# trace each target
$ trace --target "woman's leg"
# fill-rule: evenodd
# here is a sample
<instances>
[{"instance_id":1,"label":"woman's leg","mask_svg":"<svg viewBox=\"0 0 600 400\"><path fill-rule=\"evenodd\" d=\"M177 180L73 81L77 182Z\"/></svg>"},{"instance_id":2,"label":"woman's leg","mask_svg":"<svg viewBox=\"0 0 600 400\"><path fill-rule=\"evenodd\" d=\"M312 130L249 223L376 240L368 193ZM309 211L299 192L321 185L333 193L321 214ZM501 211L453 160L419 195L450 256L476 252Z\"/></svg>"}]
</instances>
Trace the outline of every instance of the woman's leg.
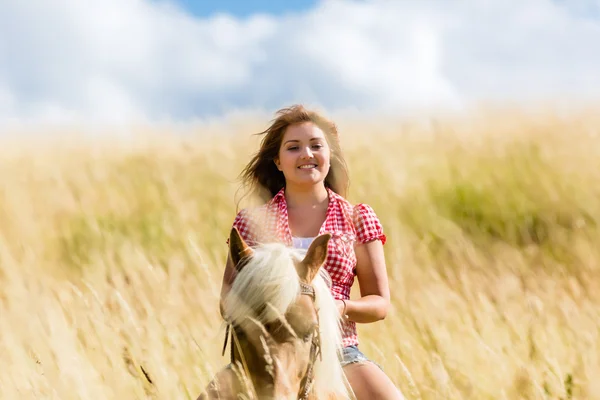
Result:
<instances>
[{"instance_id":1,"label":"woman's leg","mask_svg":"<svg viewBox=\"0 0 600 400\"><path fill-rule=\"evenodd\" d=\"M357 400L370 400L375 399L388 400L403 400L403 396L390 379L379 366L371 361L359 350L357 346L349 346L344 349L342 364L346 376L353 390Z\"/></svg>"},{"instance_id":2,"label":"woman's leg","mask_svg":"<svg viewBox=\"0 0 600 400\"><path fill-rule=\"evenodd\" d=\"M344 367L345 374L353 390L357 400L370 400L374 399L383 400L404 400L403 396L390 379L377 365L369 361L363 361L355 363L349 364Z\"/></svg>"}]
</instances>

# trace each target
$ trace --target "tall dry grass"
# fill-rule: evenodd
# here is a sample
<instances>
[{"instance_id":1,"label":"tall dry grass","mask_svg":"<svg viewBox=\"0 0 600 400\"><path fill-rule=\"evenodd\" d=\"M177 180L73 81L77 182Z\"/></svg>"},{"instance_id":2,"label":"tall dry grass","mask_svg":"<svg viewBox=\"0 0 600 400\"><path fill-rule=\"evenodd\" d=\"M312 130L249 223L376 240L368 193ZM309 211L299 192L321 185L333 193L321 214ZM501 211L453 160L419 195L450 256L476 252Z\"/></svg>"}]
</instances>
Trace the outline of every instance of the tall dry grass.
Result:
<instances>
[{"instance_id":1,"label":"tall dry grass","mask_svg":"<svg viewBox=\"0 0 600 400\"><path fill-rule=\"evenodd\" d=\"M350 200L369 202L380 216L389 239L386 252L394 308L385 321L359 327L362 350L381 365L409 399L600 399L600 345L600 237L597 226L600 216L600 119L592 113L561 115L554 113L527 114L514 111L478 112L466 117L399 121L381 120L339 121L352 176ZM224 332L218 312L218 291L227 248L225 240L235 213L236 176L260 139L250 135L263 129L266 121L183 136L146 133L132 139L65 137L56 136L13 141L3 138L0 166L0 398L114 399L129 398L194 399L215 371L228 361L220 354Z\"/></svg>"}]
</instances>

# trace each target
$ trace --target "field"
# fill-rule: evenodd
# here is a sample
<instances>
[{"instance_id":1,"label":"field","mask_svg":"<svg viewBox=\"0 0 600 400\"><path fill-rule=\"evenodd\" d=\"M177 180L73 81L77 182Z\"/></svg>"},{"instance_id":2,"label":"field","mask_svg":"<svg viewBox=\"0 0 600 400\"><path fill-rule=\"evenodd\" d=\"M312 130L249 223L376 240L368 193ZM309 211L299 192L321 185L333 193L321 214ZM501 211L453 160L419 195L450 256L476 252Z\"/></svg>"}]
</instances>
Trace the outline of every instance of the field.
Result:
<instances>
[{"instance_id":1,"label":"field","mask_svg":"<svg viewBox=\"0 0 600 400\"><path fill-rule=\"evenodd\" d=\"M389 240L385 247L394 308L384 321L359 327L362 350L384 368L409 399L600 399L600 342L600 117L585 111L560 114L551 110L526 113L518 110L477 110L466 116L398 120L354 119L338 120L351 175L350 200L370 203L382 221ZM202 128L185 135L143 128L134 136L39 135L20 139L0 138L0 399L130 399L135 398L194 399L213 373L228 361L220 355L225 331L218 314L218 292L227 249L225 241L236 211L237 175L261 138L251 135L267 127L267 119Z\"/></svg>"}]
</instances>

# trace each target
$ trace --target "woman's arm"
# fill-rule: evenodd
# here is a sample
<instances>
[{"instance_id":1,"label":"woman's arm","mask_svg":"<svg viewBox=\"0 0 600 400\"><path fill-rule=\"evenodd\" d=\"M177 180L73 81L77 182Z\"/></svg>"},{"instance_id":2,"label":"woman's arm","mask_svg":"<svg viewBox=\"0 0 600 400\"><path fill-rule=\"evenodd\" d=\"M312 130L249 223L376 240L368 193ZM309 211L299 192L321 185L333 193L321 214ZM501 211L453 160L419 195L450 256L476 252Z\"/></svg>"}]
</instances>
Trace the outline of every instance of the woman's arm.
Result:
<instances>
[{"instance_id":1,"label":"woman's arm","mask_svg":"<svg viewBox=\"0 0 600 400\"><path fill-rule=\"evenodd\" d=\"M359 323L369 323L383 320L386 316L390 307L390 293L382 240L373 240L355 247L355 252L357 260L356 271L358 281L360 286L361 298L356 300L345 300L346 305L346 309L345 313L349 320ZM338 300L338 305L342 314L344 303Z\"/></svg>"}]
</instances>

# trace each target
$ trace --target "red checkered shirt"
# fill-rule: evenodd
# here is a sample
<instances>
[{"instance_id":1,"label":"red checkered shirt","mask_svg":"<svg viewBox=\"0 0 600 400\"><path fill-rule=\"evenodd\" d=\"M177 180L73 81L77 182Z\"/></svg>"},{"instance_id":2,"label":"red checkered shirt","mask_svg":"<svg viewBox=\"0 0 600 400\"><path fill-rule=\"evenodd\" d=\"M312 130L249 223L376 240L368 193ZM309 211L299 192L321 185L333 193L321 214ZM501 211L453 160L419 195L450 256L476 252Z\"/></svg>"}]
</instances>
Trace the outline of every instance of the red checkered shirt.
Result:
<instances>
[{"instance_id":1,"label":"red checkered shirt","mask_svg":"<svg viewBox=\"0 0 600 400\"><path fill-rule=\"evenodd\" d=\"M319 234L330 233L333 239L329 242L327 258L324 267L332 279L332 292L335 299L349 299L351 289L356 274L355 269L357 262L353 245L365 243L379 238L385 245L386 239L382 226L375 212L369 205L361 203L354 206L342 197L328 188L329 203L325 220L321 227ZM249 246L255 246L261 243L277 241L292 246L292 235L289 227L287 207L283 188L269 202L262 206L250 209L242 209L236 216L233 223ZM355 322L350 321L343 324L343 346L358 345L358 337Z\"/></svg>"}]
</instances>

